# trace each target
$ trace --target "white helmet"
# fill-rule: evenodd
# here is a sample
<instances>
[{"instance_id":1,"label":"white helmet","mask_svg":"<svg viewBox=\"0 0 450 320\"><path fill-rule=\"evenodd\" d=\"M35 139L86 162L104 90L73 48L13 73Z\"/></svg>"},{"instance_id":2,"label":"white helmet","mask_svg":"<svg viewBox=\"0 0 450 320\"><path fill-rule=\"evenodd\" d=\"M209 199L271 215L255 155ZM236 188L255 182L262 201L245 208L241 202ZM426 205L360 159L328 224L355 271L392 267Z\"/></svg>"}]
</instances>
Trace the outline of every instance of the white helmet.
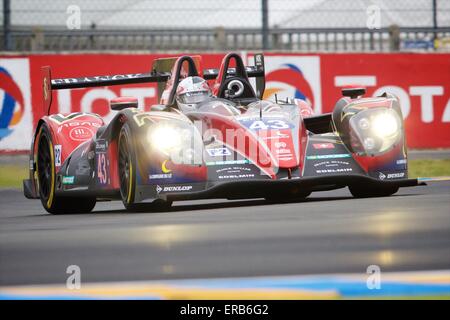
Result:
<instances>
[{"instance_id":1,"label":"white helmet","mask_svg":"<svg viewBox=\"0 0 450 320\"><path fill-rule=\"evenodd\" d=\"M196 110L199 104L207 99L212 96L212 92L206 80L202 78L197 76L189 77L182 80L178 85L176 92L176 99L178 106L182 112L187 112Z\"/></svg>"}]
</instances>

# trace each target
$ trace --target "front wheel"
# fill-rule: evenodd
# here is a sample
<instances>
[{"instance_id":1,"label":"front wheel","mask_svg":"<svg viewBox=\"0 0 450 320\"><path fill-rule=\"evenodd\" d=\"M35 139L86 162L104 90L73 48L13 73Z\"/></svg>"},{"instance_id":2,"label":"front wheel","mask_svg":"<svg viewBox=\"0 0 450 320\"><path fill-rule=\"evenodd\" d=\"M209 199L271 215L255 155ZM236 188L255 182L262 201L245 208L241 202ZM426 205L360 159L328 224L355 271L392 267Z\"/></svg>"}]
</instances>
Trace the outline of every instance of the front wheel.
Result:
<instances>
[{"instance_id":1,"label":"front wheel","mask_svg":"<svg viewBox=\"0 0 450 320\"><path fill-rule=\"evenodd\" d=\"M135 149L134 147L130 128L128 124L124 124L119 133L118 146L118 167L120 183L120 192L122 201L126 209L133 212L136 206L134 203L134 198L136 186L136 172Z\"/></svg>"},{"instance_id":2,"label":"front wheel","mask_svg":"<svg viewBox=\"0 0 450 320\"><path fill-rule=\"evenodd\" d=\"M136 153L134 143L132 137L130 128L128 124L124 124L119 134L118 146L119 146L118 150L119 154L118 157L119 160L118 167L120 182L120 192L122 201L127 211L132 212L164 211L169 210L171 206L172 202L159 199L156 200L151 203L135 203L136 179L137 170L136 163Z\"/></svg>"},{"instance_id":3,"label":"front wheel","mask_svg":"<svg viewBox=\"0 0 450 320\"><path fill-rule=\"evenodd\" d=\"M40 129L37 138L37 155L36 159L37 165L37 177L39 188L39 194L42 204L46 211L52 214L62 214L85 213L91 212L96 203L96 197L85 197L81 198L77 197L64 197L55 194L55 187L56 175L54 149L50 132L46 124L43 124Z\"/></svg>"},{"instance_id":4,"label":"front wheel","mask_svg":"<svg viewBox=\"0 0 450 320\"><path fill-rule=\"evenodd\" d=\"M349 189L352 195L357 198L381 197L385 197L390 196L396 193L399 189L399 187L395 186L379 188L379 189L361 186L349 186Z\"/></svg>"}]
</instances>

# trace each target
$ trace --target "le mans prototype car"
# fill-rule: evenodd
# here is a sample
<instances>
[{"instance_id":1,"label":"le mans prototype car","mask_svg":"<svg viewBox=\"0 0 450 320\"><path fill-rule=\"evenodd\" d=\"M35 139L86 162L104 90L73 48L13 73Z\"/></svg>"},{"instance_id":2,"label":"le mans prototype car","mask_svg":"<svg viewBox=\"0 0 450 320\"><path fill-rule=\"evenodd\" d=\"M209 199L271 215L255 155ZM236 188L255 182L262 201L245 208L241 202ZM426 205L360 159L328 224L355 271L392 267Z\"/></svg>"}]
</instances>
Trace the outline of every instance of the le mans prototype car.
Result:
<instances>
[{"instance_id":1,"label":"le mans prototype car","mask_svg":"<svg viewBox=\"0 0 450 320\"><path fill-rule=\"evenodd\" d=\"M44 109L47 114L38 122L31 147L29 179L24 180L24 193L27 198L40 199L45 209L52 214L91 212L97 201L121 200L128 211L169 209L173 201L218 198L230 199L259 198L276 201L303 199L312 192L348 187L354 197L388 196L397 192L399 187L418 186L418 179L407 179L407 154L401 109L397 98L387 92L378 97L362 97L366 89L355 86L342 88L342 96L337 102L332 113L315 115L310 105L303 100L289 99L274 102L262 100L265 87L263 54L254 54L254 66L245 66L239 54L231 53L225 56L219 69L201 69L201 56L156 59L149 73L113 75L59 79L52 79L50 67L42 67ZM110 108L118 112L108 124L100 116L90 113L49 114L53 90L128 84L143 82L157 82L160 104L152 106L150 111L144 112L134 97L119 97L110 101ZM192 112L183 113L177 107L175 96L178 83L187 76L200 76L213 83L213 95Z\"/></svg>"}]
</instances>

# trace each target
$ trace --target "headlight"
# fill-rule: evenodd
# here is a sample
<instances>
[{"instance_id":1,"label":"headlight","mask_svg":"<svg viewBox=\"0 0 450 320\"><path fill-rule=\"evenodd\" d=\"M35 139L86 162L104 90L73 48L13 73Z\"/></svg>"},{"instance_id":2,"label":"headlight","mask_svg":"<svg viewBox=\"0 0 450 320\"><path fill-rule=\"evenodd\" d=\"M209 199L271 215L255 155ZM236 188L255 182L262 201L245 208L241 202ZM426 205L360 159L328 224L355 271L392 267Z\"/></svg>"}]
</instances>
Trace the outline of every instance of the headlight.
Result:
<instances>
[{"instance_id":1,"label":"headlight","mask_svg":"<svg viewBox=\"0 0 450 320\"><path fill-rule=\"evenodd\" d=\"M365 118L360 119L358 123L360 129L365 130L369 128L370 126L369 120L368 119L364 117Z\"/></svg>"},{"instance_id":2,"label":"headlight","mask_svg":"<svg viewBox=\"0 0 450 320\"><path fill-rule=\"evenodd\" d=\"M167 155L170 155L171 151L175 149L180 147L182 141L180 136L181 132L175 128L169 125L162 125L155 128L150 128L147 135L148 142L153 146Z\"/></svg>"},{"instance_id":3,"label":"headlight","mask_svg":"<svg viewBox=\"0 0 450 320\"><path fill-rule=\"evenodd\" d=\"M162 153L175 164L202 164L203 145L201 135L190 124L188 125L181 124L175 125L173 123L161 122L149 128L147 134L147 140L150 147Z\"/></svg>"},{"instance_id":4,"label":"headlight","mask_svg":"<svg viewBox=\"0 0 450 320\"><path fill-rule=\"evenodd\" d=\"M387 112L383 113L377 115L373 117L372 122L372 129L374 134L380 137L384 138L389 137L398 133L399 128L397 118L399 117Z\"/></svg>"},{"instance_id":5,"label":"headlight","mask_svg":"<svg viewBox=\"0 0 450 320\"><path fill-rule=\"evenodd\" d=\"M350 133L353 138L351 140L353 151L362 154L366 154L373 155L387 151L394 146L400 140L402 132L402 121L398 113L394 109L378 108L370 108L355 114L350 120Z\"/></svg>"}]
</instances>

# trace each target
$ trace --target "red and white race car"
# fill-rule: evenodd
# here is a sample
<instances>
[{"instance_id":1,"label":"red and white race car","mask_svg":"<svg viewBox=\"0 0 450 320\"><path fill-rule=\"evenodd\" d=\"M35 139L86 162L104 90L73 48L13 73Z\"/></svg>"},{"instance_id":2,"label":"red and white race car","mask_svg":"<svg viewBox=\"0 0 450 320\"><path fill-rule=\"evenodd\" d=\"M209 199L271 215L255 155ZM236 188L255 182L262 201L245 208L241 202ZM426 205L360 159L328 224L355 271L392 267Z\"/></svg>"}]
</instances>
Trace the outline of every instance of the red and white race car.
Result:
<instances>
[{"instance_id":1,"label":"red and white race car","mask_svg":"<svg viewBox=\"0 0 450 320\"><path fill-rule=\"evenodd\" d=\"M160 104L153 106L149 112L143 112L134 97L122 97L111 100L110 107L118 112L108 124L97 115L89 113L49 114L41 119L37 126L31 148L29 179L24 181L24 193L27 198L40 198L45 209L54 214L90 212L98 200L121 200L128 210L152 210L168 208L175 200L215 198L237 199L244 198L264 198L274 200L306 198L313 191L329 190L348 186L355 197L387 196L397 192L398 188L418 185L417 179L407 179L407 156L402 116L398 99L388 93L372 98L364 98L365 89L356 87L343 89L343 96L336 104L333 113L313 116L312 108L304 101L295 99L274 102L261 100L264 92L264 56L256 53L254 66L245 66L239 54L231 53L225 56L219 69L201 69L201 56L186 56L154 60L152 73L114 75L61 79L51 79L49 67L43 67L44 107L49 111L53 90L147 82L158 82ZM199 76L214 82L213 89L215 95L190 112L181 112L174 101L178 83L187 76ZM254 87L248 78L256 78Z\"/></svg>"}]
</instances>

